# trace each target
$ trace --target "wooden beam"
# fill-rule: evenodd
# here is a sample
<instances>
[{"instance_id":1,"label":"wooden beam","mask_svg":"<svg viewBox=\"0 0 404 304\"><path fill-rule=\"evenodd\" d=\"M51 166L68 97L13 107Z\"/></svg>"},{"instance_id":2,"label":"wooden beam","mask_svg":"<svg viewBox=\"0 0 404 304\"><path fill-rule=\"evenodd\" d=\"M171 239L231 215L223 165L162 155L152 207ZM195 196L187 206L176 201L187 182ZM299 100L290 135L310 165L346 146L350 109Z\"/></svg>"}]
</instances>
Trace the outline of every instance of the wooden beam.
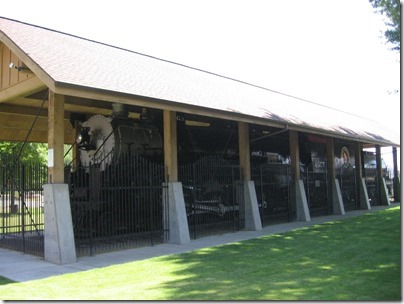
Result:
<instances>
[{"instance_id":1,"label":"wooden beam","mask_svg":"<svg viewBox=\"0 0 404 304\"><path fill-rule=\"evenodd\" d=\"M28 116L24 115L0 112L0 141L24 141L26 138L28 133L30 133L27 139L28 142L37 142L48 143L48 118L40 116L35 120L35 116L33 115ZM65 119L64 126L64 136L67 144L74 143L74 130L68 119Z\"/></svg>"},{"instance_id":2,"label":"wooden beam","mask_svg":"<svg viewBox=\"0 0 404 304\"><path fill-rule=\"evenodd\" d=\"M15 98L29 95L44 89L45 88L46 88L45 84L37 77L32 77L20 82L16 84L6 88L0 91L0 103L2 102L9 101Z\"/></svg>"},{"instance_id":3,"label":"wooden beam","mask_svg":"<svg viewBox=\"0 0 404 304\"><path fill-rule=\"evenodd\" d=\"M291 172L293 181L296 181L300 179L300 164L299 149L299 145L298 132L290 129L289 134L290 153L291 163Z\"/></svg>"},{"instance_id":4,"label":"wooden beam","mask_svg":"<svg viewBox=\"0 0 404 304\"><path fill-rule=\"evenodd\" d=\"M250 181L251 179L250 153L249 136L249 126L248 124L243 122L239 122L238 125L239 147L239 157L240 165L242 169L242 173L244 181Z\"/></svg>"},{"instance_id":5,"label":"wooden beam","mask_svg":"<svg viewBox=\"0 0 404 304\"><path fill-rule=\"evenodd\" d=\"M327 140L326 154L327 156L327 168L328 176L331 182L335 179L336 174L335 173L335 162L334 157L335 159L334 139L332 137L328 137Z\"/></svg>"},{"instance_id":6,"label":"wooden beam","mask_svg":"<svg viewBox=\"0 0 404 304\"><path fill-rule=\"evenodd\" d=\"M62 95L56 94L50 91L49 96L49 105L48 109L49 113L48 122L48 131L49 129L48 138L48 147L49 151L48 156L48 183L64 183L64 114L64 96Z\"/></svg>"},{"instance_id":7,"label":"wooden beam","mask_svg":"<svg viewBox=\"0 0 404 304\"><path fill-rule=\"evenodd\" d=\"M166 170L167 182L178 182L178 171L177 148L177 128L176 113L174 112L165 110L163 113L164 127L164 161Z\"/></svg>"}]
</instances>

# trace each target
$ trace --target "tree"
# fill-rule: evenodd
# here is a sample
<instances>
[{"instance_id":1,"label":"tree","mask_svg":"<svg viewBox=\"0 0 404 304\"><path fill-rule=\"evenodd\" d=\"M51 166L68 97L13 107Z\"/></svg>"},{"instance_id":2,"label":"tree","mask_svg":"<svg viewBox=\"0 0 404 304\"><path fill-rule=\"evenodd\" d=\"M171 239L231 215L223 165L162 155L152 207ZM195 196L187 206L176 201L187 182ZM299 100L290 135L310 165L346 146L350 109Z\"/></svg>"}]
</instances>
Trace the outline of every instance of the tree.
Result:
<instances>
[{"instance_id":1,"label":"tree","mask_svg":"<svg viewBox=\"0 0 404 304\"><path fill-rule=\"evenodd\" d=\"M388 42L392 43L395 46L391 49L400 51L401 30L400 32L401 25L400 10L401 5L400 4L400 0L369 0L373 7L379 13L386 16L388 20L385 23L388 28L386 30L384 34Z\"/></svg>"},{"instance_id":2,"label":"tree","mask_svg":"<svg viewBox=\"0 0 404 304\"><path fill-rule=\"evenodd\" d=\"M37 143L26 143L22 150L23 142L0 142L0 157L16 160L16 156L20 154L19 160L23 162L31 162L46 163L47 159L47 144Z\"/></svg>"}]
</instances>

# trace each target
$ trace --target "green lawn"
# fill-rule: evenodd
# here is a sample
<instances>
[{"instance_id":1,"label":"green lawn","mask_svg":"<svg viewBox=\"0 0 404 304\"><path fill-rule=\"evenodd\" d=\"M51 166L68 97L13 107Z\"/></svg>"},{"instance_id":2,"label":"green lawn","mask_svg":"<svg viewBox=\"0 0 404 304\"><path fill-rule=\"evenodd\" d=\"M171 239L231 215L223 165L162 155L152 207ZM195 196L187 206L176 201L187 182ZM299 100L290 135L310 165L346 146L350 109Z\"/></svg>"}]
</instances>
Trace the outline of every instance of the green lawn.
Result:
<instances>
[{"instance_id":1,"label":"green lawn","mask_svg":"<svg viewBox=\"0 0 404 304\"><path fill-rule=\"evenodd\" d=\"M187 253L156 258L82 272L22 283L5 282L0 288L0 298L4 300L64 299L93 300L235 300L338 300L401 301L401 282L400 271L401 267L400 206L361 216L296 230L289 232L231 244L199 250Z\"/></svg>"}]
</instances>

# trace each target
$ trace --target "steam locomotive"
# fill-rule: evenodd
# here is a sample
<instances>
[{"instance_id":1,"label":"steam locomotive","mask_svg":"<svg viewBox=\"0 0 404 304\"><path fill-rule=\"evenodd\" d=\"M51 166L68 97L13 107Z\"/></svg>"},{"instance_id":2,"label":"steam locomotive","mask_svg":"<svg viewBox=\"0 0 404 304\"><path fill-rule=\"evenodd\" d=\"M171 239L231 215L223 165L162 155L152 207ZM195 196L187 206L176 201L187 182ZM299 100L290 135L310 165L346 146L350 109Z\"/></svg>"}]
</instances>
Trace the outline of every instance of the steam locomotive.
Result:
<instances>
[{"instance_id":1,"label":"steam locomotive","mask_svg":"<svg viewBox=\"0 0 404 304\"><path fill-rule=\"evenodd\" d=\"M138 119L130 118L124 105L114 103L112 116L95 115L82 122L76 142L78 149L78 167L70 174L71 197L73 217L77 221L75 229L77 234L91 230L98 236L154 230L156 226L161 226L164 215L162 203L161 185L165 182L163 156L163 137L162 118L146 110L142 111ZM211 127L213 123L199 122L189 127L183 115L179 114L177 118L178 124L179 177L183 183L186 206L188 215L206 213L222 216L236 209L227 205L232 201L228 194L231 181L223 178L223 173L213 160L218 159L230 162L237 160L237 124L229 124ZM187 174L184 167L206 158L210 159L202 167L209 163L212 169L202 174L203 184L195 179L195 174Z\"/></svg>"}]
</instances>

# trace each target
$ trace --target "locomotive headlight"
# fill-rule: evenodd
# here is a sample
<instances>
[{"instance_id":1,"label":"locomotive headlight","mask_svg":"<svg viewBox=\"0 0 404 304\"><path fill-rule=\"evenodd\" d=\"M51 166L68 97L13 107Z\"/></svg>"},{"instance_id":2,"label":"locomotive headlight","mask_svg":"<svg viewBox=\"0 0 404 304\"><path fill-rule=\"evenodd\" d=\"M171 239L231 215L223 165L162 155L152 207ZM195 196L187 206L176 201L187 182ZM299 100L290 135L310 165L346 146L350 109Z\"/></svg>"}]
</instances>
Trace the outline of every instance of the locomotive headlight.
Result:
<instances>
[{"instance_id":1,"label":"locomotive headlight","mask_svg":"<svg viewBox=\"0 0 404 304\"><path fill-rule=\"evenodd\" d=\"M76 139L76 142L79 148L79 149L88 151L94 149L93 145L91 142L91 140L89 132L89 128L83 128L79 133Z\"/></svg>"}]
</instances>

